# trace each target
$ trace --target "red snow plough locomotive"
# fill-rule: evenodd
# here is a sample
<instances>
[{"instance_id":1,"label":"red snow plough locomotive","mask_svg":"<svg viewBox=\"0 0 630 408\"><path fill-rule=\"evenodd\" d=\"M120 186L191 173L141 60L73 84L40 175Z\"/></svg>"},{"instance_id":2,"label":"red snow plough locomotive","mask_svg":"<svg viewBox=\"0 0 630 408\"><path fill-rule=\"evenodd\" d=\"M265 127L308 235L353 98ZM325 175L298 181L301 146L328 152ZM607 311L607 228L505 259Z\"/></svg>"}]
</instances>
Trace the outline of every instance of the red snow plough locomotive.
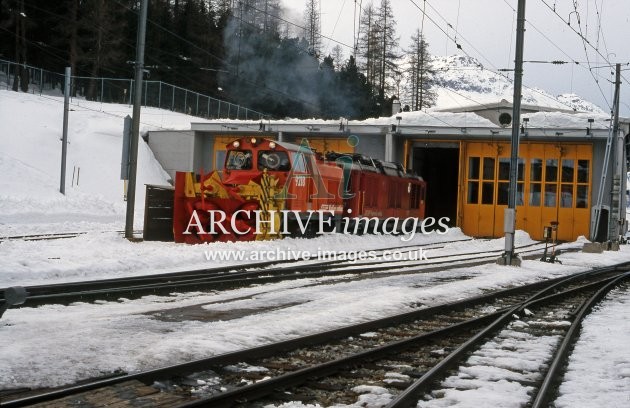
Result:
<instances>
[{"instance_id":1,"label":"red snow plough locomotive","mask_svg":"<svg viewBox=\"0 0 630 408\"><path fill-rule=\"evenodd\" d=\"M255 137L242 137L228 144L223 170L197 175L191 172L176 172L173 229L175 241L189 243L263 240L277 238L283 235L309 235L338 228L343 217L354 217L375 217L382 223L393 217L424 217L426 184L420 177L407 174L401 165L375 160L359 154L319 153L309 147L305 138L299 145Z\"/></svg>"}]
</instances>

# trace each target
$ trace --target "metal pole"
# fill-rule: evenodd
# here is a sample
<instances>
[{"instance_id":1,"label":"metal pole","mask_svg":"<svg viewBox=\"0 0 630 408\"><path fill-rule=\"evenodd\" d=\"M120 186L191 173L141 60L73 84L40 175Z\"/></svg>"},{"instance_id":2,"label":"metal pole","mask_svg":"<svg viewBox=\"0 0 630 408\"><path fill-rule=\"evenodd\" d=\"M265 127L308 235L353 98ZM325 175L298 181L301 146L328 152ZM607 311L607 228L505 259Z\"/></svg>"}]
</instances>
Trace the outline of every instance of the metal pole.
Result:
<instances>
[{"instance_id":1,"label":"metal pole","mask_svg":"<svg viewBox=\"0 0 630 408\"><path fill-rule=\"evenodd\" d=\"M66 166L67 153L68 131L69 102L70 89L71 75L71 67L65 67L64 101L63 130L62 143L61 175L60 182L60 192L65 195Z\"/></svg>"},{"instance_id":2,"label":"metal pole","mask_svg":"<svg viewBox=\"0 0 630 408\"><path fill-rule=\"evenodd\" d=\"M517 29L515 59L514 92L513 97L513 105L511 147L508 203L508 207L505 211L504 218L505 244L505 250L504 257L506 265L518 264L519 262L514 250L514 243L516 216L517 183L520 122L521 96L522 90L523 60L525 13L525 0L518 0L517 21Z\"/></svg>"},{"instance_id":3,"label":"metal pole","mask_svg":"<svg viewBox=\"0 0 630 408\"><path fill-rule=\"evenodd\" d=\"M128 195L126 213L125 237L129 239L133 238L133 231L135 203L137 164L139 137L140 115L142 96L142 83L144 68L144 50L146 34L146 24L147 18L148 0L142 0L139 16L137 39L137 51L135 67L135 85L132 129L130 151L129 176Z\"/></svg>"},{"instance_id":4,"label":"metal pole","mask_svg":"<svg viewBox=\"0 0 630 408\"><path fill-rule=\"evenodd\" d=\"M613 140L612 150L613 154L612 167L613 175L611 178L611 199L609 215L608 234L608 241L618 242L619 238L619 220L622 219L620 212L621 208L621 201L620 197L621 191L621 177L623 177L621 164L622 160L619 156L619 149L623 147L623 141L619 141L619 116L620 94L620 86L621 82L620 78L621 64L617 63L616 66L615 89L613 104Z\"/></svg>"}]
</instances>

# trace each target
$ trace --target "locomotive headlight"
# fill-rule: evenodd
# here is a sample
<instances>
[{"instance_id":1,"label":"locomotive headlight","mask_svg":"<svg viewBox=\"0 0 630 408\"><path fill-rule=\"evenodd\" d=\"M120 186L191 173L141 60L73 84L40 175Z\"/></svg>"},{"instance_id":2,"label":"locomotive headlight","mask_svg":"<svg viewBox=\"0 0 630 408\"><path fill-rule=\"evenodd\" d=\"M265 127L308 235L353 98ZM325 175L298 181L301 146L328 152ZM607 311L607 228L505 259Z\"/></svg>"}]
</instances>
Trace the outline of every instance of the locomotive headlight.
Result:
<instances>
[{"instance_id":1,"label":"locomotive headlight","mask_svg":"<svg viewBox=\"0 0 630 408\"><path fill-rule=\"evenodd\" d=\"M276 147L276 143L272 141L272 142L269 143L269 148L271 149L275 149Z\"/></svg>"},{"instance_id":2,"label":"locomotive headlight","mask_svg":"<svg viewBox=\"0 0 630 408\"><path fill-rule=\"evenodd\" d=\"M257 143L257 139L255 138L251 138L250 141L252 145L255 145Z\"/></svg>"},{"instance_id":3,"label":"locomotive headlight","mask_svg":"<svg viewBox=\"0 0 630 408\"><path fill-rule=\"evenodd\" d=\"M234 148L238 148L240 146L240 142L238 141L234 141L232 145L233 145Z\"/></svg>"}]
</instances>

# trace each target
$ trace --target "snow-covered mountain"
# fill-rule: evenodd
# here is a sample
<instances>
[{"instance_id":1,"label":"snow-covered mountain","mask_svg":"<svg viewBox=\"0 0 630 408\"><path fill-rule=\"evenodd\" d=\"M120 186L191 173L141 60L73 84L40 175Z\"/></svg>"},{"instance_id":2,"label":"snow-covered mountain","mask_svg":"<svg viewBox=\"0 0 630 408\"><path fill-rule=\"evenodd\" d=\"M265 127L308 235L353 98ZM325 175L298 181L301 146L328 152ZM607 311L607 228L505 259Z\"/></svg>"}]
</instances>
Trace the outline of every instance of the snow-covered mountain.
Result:
<instances>
[{"instance_id":1,"label":"snow-covered mountain","mask_svg":"<svg viewBox=\"0 0 630 408\"><path fill-rule=\"evenodd\" d=\"M458 55L443 57L434 57L432 63L435 74L435 89L438 96L434 110L460 109L466 107L474 107L475 105L494 104L502 100L511 101L513 96L513 86L512 79L507 76L485 68L479 61L471 57ZM606 114L603 110L594 104L574 94L566 94L555 96L541 89L524 87L522 103L526 105L534 105L562 111L592 112L599 114Z\"/></svg>"},{"instance_id":2,"label":"snow-covered mountain","mask_svg":"<svg viewBox=\"0 0 630 408\"><path fill-rule=\"evenodd\" d=\"M591 102L586 100L575 94L562 94L557 96L557 99L566 104L572 106L576 110L580 112L590 112L603 114L607 114L603 109Z\"/></svg>"}]
</instances>

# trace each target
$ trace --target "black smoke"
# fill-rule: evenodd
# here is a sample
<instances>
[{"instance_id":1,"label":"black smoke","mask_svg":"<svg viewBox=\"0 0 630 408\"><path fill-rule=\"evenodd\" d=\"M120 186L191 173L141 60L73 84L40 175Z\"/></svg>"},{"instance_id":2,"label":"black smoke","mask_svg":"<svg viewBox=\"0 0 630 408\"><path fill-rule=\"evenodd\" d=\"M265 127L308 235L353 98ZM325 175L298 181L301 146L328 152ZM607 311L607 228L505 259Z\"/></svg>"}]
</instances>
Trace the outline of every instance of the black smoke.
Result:
<instances>
[{"instance_id":1,"label":"black smoke","mask_svg":"<svg viewBox=\"0 0 630 408\"><path fill-rule=\"evenodd\" d=\"M234 12L224 34L224 47L226 64L220 76L219 81L231 100L255 110L267 113L276 118L290 117L299 118L337 118L341 117L358 118L369 116L370 113L362 112L365 101L372 99L369 89L360 79L350 78L345 65L340 71L335 71L331 57L323 58L312 54L312 48L304 38L280 35L281 29L265 29ZM356 77L362 75L351 70Z\"/></svg>"}]
</instances>

